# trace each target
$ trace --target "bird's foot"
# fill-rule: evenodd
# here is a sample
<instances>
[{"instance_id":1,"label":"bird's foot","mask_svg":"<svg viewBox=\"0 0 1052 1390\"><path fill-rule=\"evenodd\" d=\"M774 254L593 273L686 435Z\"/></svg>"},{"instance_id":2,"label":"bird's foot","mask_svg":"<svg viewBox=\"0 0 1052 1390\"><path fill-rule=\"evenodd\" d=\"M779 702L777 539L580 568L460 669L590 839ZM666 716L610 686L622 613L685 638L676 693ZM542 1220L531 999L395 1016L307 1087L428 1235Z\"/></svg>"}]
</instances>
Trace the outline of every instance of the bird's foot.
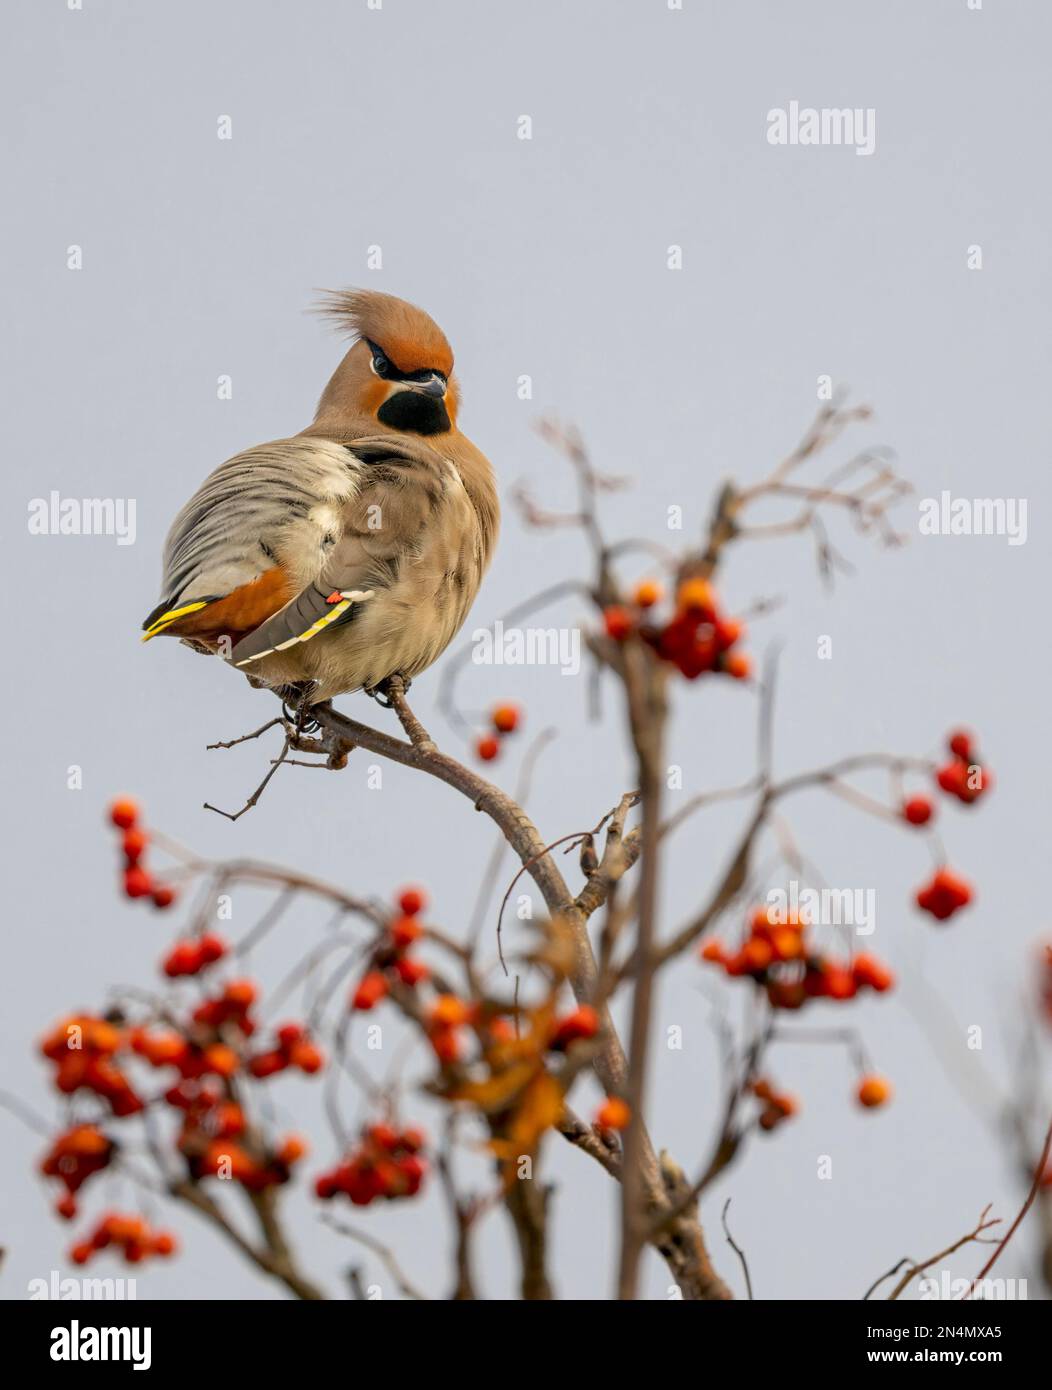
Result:
<instances>
[{"instance_id":1,"label":"bird's foot","mask_svg":"<svg viewBox=\"0 0 1052 1390\"><path fill-rule=\"evenodd\" d=\"M364 691L369 697L374 699L382 708L389 709L393 707L391 698L392 683L397 682L400 693L404 694L408 692L412 683L411 679L396 671L372 687L365 687Z\"/></svg>"},{"instance_id":2,"label":"bird's foot","mask_svg":"<svg viewBox=\"0 0 1052 1390\"><path fill-rule=\"evenodd\" d=\"M297 735L305 735L315 732L320 727L311 714L312 707L311 698L317 688L318 683L314 681L302 681L275 687L275 692L281 700L284 718L294 727Z\"/></svg>"}]
</instances>

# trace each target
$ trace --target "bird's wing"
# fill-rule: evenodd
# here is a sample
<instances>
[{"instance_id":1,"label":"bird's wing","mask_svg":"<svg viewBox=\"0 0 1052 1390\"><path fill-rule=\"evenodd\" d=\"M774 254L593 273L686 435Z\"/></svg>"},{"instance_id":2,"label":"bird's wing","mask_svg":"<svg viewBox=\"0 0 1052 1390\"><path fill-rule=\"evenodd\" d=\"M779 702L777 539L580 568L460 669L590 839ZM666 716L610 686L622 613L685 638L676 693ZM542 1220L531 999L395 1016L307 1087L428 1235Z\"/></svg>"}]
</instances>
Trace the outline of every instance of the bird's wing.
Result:
<instances>
[{"instance_id":1,"label":"bird's wing","mask_svg":"<svg viewBox=\"0 0 1052 1390\"><path fill-rule=\"evenodd\" d=\"M227 606L258 615L250 628L287 600L296 583L287 579L286 555L291 551L303 558L312 546L317 550L317 570L324 564L324 547L335 543L339 511L356 492L361 463L344 447L330 440L295 438L257 446L230 459L216 469L177 515L165 544L161 601L143 624L146 640L175 625L178 633L191 615L221 600L232 599Z\"/></svg>"},{"instance_id":2,"label":"bird's wing","mask_svg":"<svg viewBox=\"0 0 1052 1390\"><path fill-rule=\"evenodd\" d=\"M381 436L360 439L343 447L359 462L356 494L343 507L341 532L317 578L234 647L231 660L242 667L317 636L334 625L350 622L365 604L371 603L396 583L404 563L418 556L426 539L427 528L455 474L449 461L421 441Z\"/></svg>"}]
</instances>

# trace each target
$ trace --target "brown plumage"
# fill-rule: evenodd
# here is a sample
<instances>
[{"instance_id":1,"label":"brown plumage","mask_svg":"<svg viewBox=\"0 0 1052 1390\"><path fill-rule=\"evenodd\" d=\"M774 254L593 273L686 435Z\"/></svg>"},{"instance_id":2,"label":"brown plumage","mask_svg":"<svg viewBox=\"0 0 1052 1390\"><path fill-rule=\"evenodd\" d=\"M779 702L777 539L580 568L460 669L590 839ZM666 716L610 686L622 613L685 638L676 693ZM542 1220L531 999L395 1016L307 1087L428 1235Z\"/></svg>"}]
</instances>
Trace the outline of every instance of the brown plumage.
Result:
<instances>
[{"instance_id":1,"label":"brown plumage","mask_svg":"<svg viewBox=\"0 0 1052 1390\"><path fill-rule=\"evenodd\" d=\"M313 423L295 437L255 447L219 466L180 512L165 543L163 599L144 624L147 638L165 633L229 659L258 683L276 686L313 682L311 703L362 687L371 689L396 672L411 678L433 662L460 628L474 599L495 543L500 514L492 469L486 458L457 428L459 397L449 342L424 311L386 294L350 290L327 297L321 311L356 338L323 391Z\"/></svg>"}]
</instances>

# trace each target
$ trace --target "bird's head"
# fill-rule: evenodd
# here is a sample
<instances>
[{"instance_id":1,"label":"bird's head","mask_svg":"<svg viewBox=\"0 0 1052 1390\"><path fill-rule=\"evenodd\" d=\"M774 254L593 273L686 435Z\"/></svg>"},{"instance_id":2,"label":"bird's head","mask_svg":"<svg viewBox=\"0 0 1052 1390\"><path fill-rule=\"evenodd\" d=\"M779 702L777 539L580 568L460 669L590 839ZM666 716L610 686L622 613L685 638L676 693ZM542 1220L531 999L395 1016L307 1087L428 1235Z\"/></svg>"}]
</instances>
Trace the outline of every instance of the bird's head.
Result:
<instances>
[{"instance_id":1,"label":"bird's head","mask_svg":"<svg viewBox=\"0 0 1052 1390\"><path fill-rule=\"evenodd\" d=\"M318 407L316 421L343 416L366 417L394 430L432 436L454 429L459 394L453 374L453 352L442 330L424 311L403 300L378 292L352 290L332 293L320 304L320 312L357 338L326 387Z\"/></svg>"}]
</instances>

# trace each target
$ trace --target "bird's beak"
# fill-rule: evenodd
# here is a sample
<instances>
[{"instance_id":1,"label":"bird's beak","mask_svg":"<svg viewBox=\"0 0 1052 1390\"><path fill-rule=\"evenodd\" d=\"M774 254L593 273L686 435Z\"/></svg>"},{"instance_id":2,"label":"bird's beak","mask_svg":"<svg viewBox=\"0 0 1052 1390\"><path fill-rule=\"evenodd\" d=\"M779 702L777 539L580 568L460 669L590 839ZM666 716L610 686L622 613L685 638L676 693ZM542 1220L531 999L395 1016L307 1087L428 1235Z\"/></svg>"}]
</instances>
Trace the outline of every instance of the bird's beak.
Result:
<instances>
[{"instance_id":1,"label":"bird's beak","mask_svg":"<svg viewBox=\"0 0 1052 1390\"><path fill-rule=\"evenodd\" d=\"M407 387L433 398L441 399L445 396L447 389L447 381L437 373L432 373L430 377L424 381L406 383Z\"/></svg>"}]
</instances>

